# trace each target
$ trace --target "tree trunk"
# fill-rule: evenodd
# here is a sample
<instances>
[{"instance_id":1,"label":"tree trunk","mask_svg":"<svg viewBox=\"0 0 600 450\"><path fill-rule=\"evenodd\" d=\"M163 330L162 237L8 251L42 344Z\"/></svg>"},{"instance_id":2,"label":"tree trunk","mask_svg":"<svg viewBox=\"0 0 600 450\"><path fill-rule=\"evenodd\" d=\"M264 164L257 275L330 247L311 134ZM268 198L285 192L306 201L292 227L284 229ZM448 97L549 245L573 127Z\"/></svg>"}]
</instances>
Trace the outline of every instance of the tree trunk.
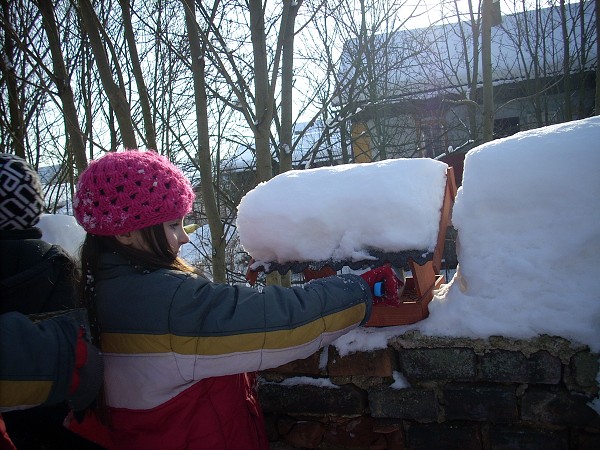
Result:
<instances>
[{"instance_id":1,"label":"tree trunk","mask_svg":"<svg viewBox=\"0 0 600 450\"><path fill-rule=\"evenodd\" d=\"M118 0L121 6L125 36L128 46L131 59L132 69L137 87L144 125L145 133L146 147L152 149L157 150L156 134L152 116L148 93L143 76L131 20L131 15L130 10L131 6L129 0Z\"/></svg>"},{"instance_id":2,"label":"tree trunk","mask_svg":"<svg viewBox=\"0 0 600 450\"><path fill-rule=\"evenodd\" d=\"M93 64L93 58L90 54L89 47L86 42L82 39L79 48L81 56L80 66L78 67L79 77L79 95L84 117L83 130L87 147L86 151L90 159L94 158L93 145L93 112L91 96L92 87L92 83L91 79L92 75L89 69Z\"/></svg>"},{"instance_id":3,"label":"tree trunk","mask_svg":"<svg viewBox=\"0 0 600 450\"><path fill-rule=\"evenodd\" d=\"M195 18L195 0L182 0L184 4L186 25L190 46L194 87L194 95L196 107L196 120L198 136L198 157L201 180L201 193L209 225L213 250L212 260L213 280L217 282L226 282L226 274L225 251L226 242L223 224L221 220L213 186L212 171L212 163L210 153L208 118L208 110L204 64L204 57L197 29L198 25Z\"/></svg>"},{"instance_id":4,"label":"tree trunk","mask_svg":"<svg viewBox=\"0 0 600 450\"><path fill-rule=\"evenodd\" d=\"M78 175L87 167L87 161L83 134L79 124L78 116L70 81L62 53L59 33L54 14L54 2L51 0L38 0L38 7L43 17L43 25L47 36L52 57L53 67L54 72L53 79L59 93L63 107L63 112L65 124L68 135L69 149L72 154Z\"/></svg>"},{"instance_id":5,"label":"tree trunk","mask_svg":"<svg viewBox=\"0 0 600 450\"><path fill-rule=\"evenodd\" d=\"M273 102L270 96L270 86L268 76L268 71L266 47L266 34L262 4L262 0L248 0L254 61L255 117L254 130L256 153L257 181L261 182L269 180L272 176L272 165L270 149L270 130L273 114Z\"/></svg>"},{"instance_id":6,"label":"tree trunk","mask_svg":"<svg viewBox=\"0 0 600 450\"><path fill-rule=\"evenodd\" d=\"M103 86L116 117L124 147L133 149L137 148L137 144L130 109L123 88L117 85L112 77L112 73L108 58L101 39L99 28L100 26L99 21L91 4L90 0L78 0L80 18L87 32L94 57ZM113 64L118 64L115 60Z\"/></svg>"},{"instance_id":7,"label":"tree trunk","mask_svg":"<svg viewBox=\"0 0 600 450\"><path fill-rule=\"evenodd\" d=\"M530 35L535 36L535 51L534 53L535 57L533 61L534 67L534 88L535 92L533 102L534 100L534 106L536 121L539 127L543 125L542 110L540 94L541 88L540 71L540 58L538 57L540 46L539 38L538 34L540 29L540 18L539 5L536 1L536 9L535 14L536 18L535 23L535 31ZM542 62L543 58L541 58Z\"/></svg>"},{"instance_id":8,"label":"tree trunk","mask_svg":"<svg viewBox=\"0 0 600 450\"><path fill-rule=\"evenodd\" d=\"M472 2L469 2L470 22L473 39L472 46L473 60L472 67L471 82L469 89L468 97L475 105L477 100L477 86L479 79L479 61L480 27L481 21L476 20L473 10ZM477 123L477 112L476 108L472 106L468 108L468 112L470 132L470 139L477 143L479 133ZM466 46L466 39L464 39L465 50L465 60L468 61Z\"/></svg>"},{"instance_id":9,"label":"tree trunk","mask_svg":"<svg viewBox=\"0 0 600 450\"><path fill-rule=\"evenodd\" d=\"M2 13L3 17L2 21L4 30L4 54L2 60L0 60L0 67L6 81L7 86L10 120L10 129L8 133L12 138L11 142L16 155L26 159L25 148L25 129L23 113L19 100L19 92L17 82L17 77L15 71L15 43L7 29L11 25L10 16L9 4L7 0L1 0ZM5 152L9 149L9 144L3 144L6 146L1 150Z\"/></svg>"},{"instance_id":10,"label":"tree trunk","mask_svg":"<svg viewBox=\"0 0 600 450\"><path fill-rule=\"evenodd\" d=\"M492 0L483 0L482 19L482 58L483 92L483 142L487 142L493 140L494 116L493 86L492 84L491 41Z\"/></svg>"},{"instance_id":11,"label":"tree trunk","mask_svg":"<svg viewBox=\"0 0 600 450\"><path fill-rule=\"evenodd\" d=\"M571 90L570 71L570 60L569 37L567 27L567 22L565 0L560 0L560 7L561 25L563 40L563 66L564 110L564 120L568 121L572 120Z\"/></svg>"},{"instance_id":12,"label":"tree trunk","mask_svg":"<svg viewBox=\"0 0 600 450\"><path fill-rule=\"evenodd\" d=\"M293 129L292 125L293 103L294 49L295 21L297 13L302 1L300 0L295 5L290 7L287 18L282 16L282 20L287 20L283 42L282 63L281 110L281 125L279 154L280 168L280 174L292 169L292 159L293 147L292 139ZM285 0L286 2L291 3L291 0Z\"/></svg>"},{"instance_id":13,"label":"tree trunk","mask_svg":"<svg viewBox=\"0 0 600 450\"><path fill-rule=\"evenodd\" d=\"M596 28L596 54L600 56L600 0L595 0L595 6ZM600 115L600 63L596 63L596 80L595 103L595 115Z\"/></svg>"},{"instance_id":14,"label":"tree trunk","mask_svg":"<svg viewBox=\"0 0 600 450\"><path fill-rule=\"evenodd\" d=\"M255 97L255 121L253 129L255 140L257 183L268 181L273 175L270 147L270 129L273 117L273 99L271 95L271 87L269 82L266 47L266 34L262 4L262 0L247 0L250 14L251 38L253 44ZM274 285L281 285L281 277L277 271L267 274L267 284Z\"/></svg>"},{"instance_id":15,"label":"tree trunk","mask_svg":"<svg viewBox=\"0 0 600 450\"><path fill-rule=\"evenodd\" d=\"M298 0L294 6L290 6L287 18L282 16L282 20L287 20L283 41L282 64L281 125L279 154L280 168L280 173L283 173L293 168L292 162L293 148L292 138L293 132L292 120L293 94L293 81L294 71L293 64L294 52L295 20L302 0ZM287 287L291 286L291 276L289 272L281 277L281 284ZM291 0L285 0L291 4Z\"/></svg>"}]
</instances>

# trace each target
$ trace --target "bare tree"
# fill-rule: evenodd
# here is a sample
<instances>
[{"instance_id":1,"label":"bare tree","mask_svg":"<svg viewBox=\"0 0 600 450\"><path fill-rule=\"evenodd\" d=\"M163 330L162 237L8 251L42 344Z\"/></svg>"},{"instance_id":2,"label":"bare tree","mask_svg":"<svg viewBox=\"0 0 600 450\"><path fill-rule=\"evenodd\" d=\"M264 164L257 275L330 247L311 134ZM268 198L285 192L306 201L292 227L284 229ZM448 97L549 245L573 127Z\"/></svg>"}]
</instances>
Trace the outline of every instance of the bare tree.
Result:
<instances>
[{"instance_id":1,"label":"bare tree","mask_svg":"<svg viewBox=\"0 0 600 450\"><path fill-rule=\"evenodd\" d=\"M600 55L600 0L595 0L596 31L596 54ZM597 62L596 67L596 78L595 111L595 115L600 115L600 62ZM596 57L600 59L600 56Z\"/></svg>"},{"instance_id":2,"label":"bare tree","mask_svg":"<svg viewBox=\"0 0 600 450\"><path fill-rule=\"evenodd\" d=\"M494 105L492 71L491 39L492 23L492 0L483 0L482 17L482 48L481 52L483 85L482 89L483 93L483 115L482 119L483 125L483 142L487 142L493 140L494 124Z\"/></svg>"},{"instance_id":3,"label":"bare tree","mask_svg":"<svg viewBox=\"0 0 600 450\"><path fill-rule=\"evenodd\" d=\"M134 32L131 19L131 6L129 0L119 0L121 8L123 21L124 32L128 47L131 60L131 66L134 76L138 92L139 101L141 106L143 121L145 132L145 139L147 148L157 150L156 136L148 94L142 71L140 60L137 49Z\"/></svg>"},{"instance_id":4,"label":"bare tree","mask_svg":"<svg viewBox=\"0 0 600 450\"><path fill-rule=\"evenodd\" d=\"M581 118L590 115L593 107L587 86L590 81L590 67L593 62L590 58L594 48L593 38L595 27L593 20L594 10L592 2L580 2L576 4L553 4L544 8L538 1L533 9L529 9L527 2L514 2L512 8L513 14L507 17L503 32L509 39L518 56L517 63L510 75L515 78L519 75L524 81L512 88L512 98L499 104L498 108L515 107L519 104L524 109L533 109L533 114L523 114L521 125L525 128L538 127L577 117ZM498 94L503 97L503 88L499 85ZM556 111L555 103L560 101L560 109Z\"/></svg>"},{"instance_id":5,"label":"bare tree","mask_svg":"<svg viewBox=\"0 0 600 450\"><path fill-rule=\"evenodd\" d=\"M198 27L195 17L195 9L194 0L184 0L186 23L190 45L191 66L193 75L195 104L196 104L196 124L198 135L198 156L201 178L201 189L210 229L213 249L212 267L214 281L221 282L226 282L225 259L225 241L224 230L216 200L213 185L212 168L210 152L210 142L209 138L207 93L205 74L205 47L201 43L198 32Z\"/></svg>"},{"instance_id":6,"label":"bare tree","mask_svg":"<svg viewBox=\"0 0 600 450\"><path fill-rule=\"evenodd\" d=\"M418 135L419 121L422 109L429 109L428 105L412 101L409 97L418 83L418 79L427 76L407 64L419 55L426 52L431 44L427 38L429 30L415 31L406 29L407 22L417 14L415 2L398 2L384 3L367 0L343 3L334 12L334 22L339 34L338 38L343 44L340 63L330 63L332 68L331 75L334 79L332 96L336 107L329 109L327 123L338 123L341 135L350 136L353 149L351 153L357 162L375 159L385 159L390 157L413 156L418 152ZM342 155L347 153L342 142Z\"/></svg>"},{"instance_id":7,"label":"bare tree","mask_svg":"<svg viewBox=\"0 0 600 450\"><path fill-rule=\"evenodd\" d=\"M293 99L294 55L295 23L298 11L303 2L301 0L294 3L290 2L289 13L287 17L282 19L287 21L284 31L282 59L281 102L281 124L279 138L279 150L280 172L284 172L292 169L292 163L293 145L292 141L293 123Z\"/></svg>"},{"instance_id":8,"label":"bare tree","mask_svg":"<svg viewBox=\"0 0 600 450\"><path fill-rule=\"evenodd\" d=\"M50 0L37 0L38 6L43 17L43 25L47 35L54 71L53 76L53 80L58 90L59 95L62 102L64 119L69 138L68 143L69 153L73 156L77 172L80 173L87 167L87 162L83 137L79 124L77 109L75 104L74 97L62 52L60 37L54 13L54 3Z\"/></svg>"},{"instance_id":9,"label":"bare tree","mask_svg":"<svg viewBox=\"0 0 600 450\"><path fill-rule=\"evenodd\" d=\"M277 89L284 51L287 59L285 82L292 84L294 20L301 3L285 0L282 6L269 9L268 18L266 5L259 1L251 0L246 4L232 2L225 5L215 1L211 9L202 4L197 5L200 16L206 25L206 31L198 33L204 49L203 57L210 62L225 82L229 94L223 94L214 88L210 89L217 99L234 110L241 112L246 122L246 127L252 132L253 140L250 148L255 156L255 182L265 181L271 178L274 172L272 148L285 148L284 144L276 145L277 140L272 131L274 122L283 123L276 116L277 108L276 103ZM285 127L291 136L291 120L289 113L291 106L290 90L288 86L282 88L282 100L286 106ZM236 28L232 34L228 34L225 25L239 19ZM251 53L242 50L248 43L252 49ZM279 154L279 162L284 162L285 168L284 154ZM241 52L232 52L231 47L237 48ZM216 24L224 26L220 28Z\"/></svg>"},{"instance_id":10,"label":"bare tree","mask_svg":"<svg viewBox=\"0 0 600 450\"><path fill-rule=\"evenodd\" d=\"M112 68L101 35L101 26L95 11L90 0L78 0L78 9L82 23L83 23L89 39L96 64L104 88L113 110L120 129L122 141L125 148L137 148L137 142L130 111L130 107L125 94L125 88L119 64L116 58L112 59ZM113 68L118 75L118 82L115 82L112 74Z\"/></svg>"},{"instance_id":11,"label":"bare tree","mask_svg":"<svg viewBox=\"0 0 600 450\"><path fill-rule=\"evenodd\" d=\"M570 70L571 72L570 53L570 43L569 32L567 23L568 19L565 4L565 0L560 0L560 9L561 25L563 44L563 75L564 97L564 111L565 119L568 121L572 120L571 89L571 77Z\"/></svg>"},{"instance_id":12,"label":"bare tree","mask_svg":"<svg viewBox=\"0 0 600 450\"><path fill-rule=\"evenodd\" d=\"M25 126L17 81L15 54L17 46L15 40L15 29L12 15L13 13L7 0L1 0L0 5L2 9L2 23L4 51L5 57L0 60L0 69L6 84L8 101L9 118L5 120L3 130L4 142L11 142L15 153L25 159ZM8 151L9 147L6 143L6 148L2 151Z\"/></svg>"}]
</instances>

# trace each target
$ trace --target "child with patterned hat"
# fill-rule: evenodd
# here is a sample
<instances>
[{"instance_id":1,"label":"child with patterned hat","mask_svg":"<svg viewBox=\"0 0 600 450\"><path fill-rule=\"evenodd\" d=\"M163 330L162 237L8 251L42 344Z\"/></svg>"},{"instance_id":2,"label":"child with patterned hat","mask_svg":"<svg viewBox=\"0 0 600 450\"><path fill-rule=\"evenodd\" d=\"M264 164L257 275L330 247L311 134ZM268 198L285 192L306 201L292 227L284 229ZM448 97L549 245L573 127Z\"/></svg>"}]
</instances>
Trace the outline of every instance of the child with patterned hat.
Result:
<instances>
[{"instance_id":1,"label":"child with patterned hat","mask_svg":"<svg viewBox=\"0 0 600 450\"><path fill-rule=\"evenodd\" d=\"M299 287L266 286L262 291L246 286L214 283L199 274L178 256L179 249L190 240L184 229L184 218L192 209L194 193L185 175L166 158L153 151L126 150L107 154L92 162L79 178L74 205L75 217L87 233L82 249L82 265L87 283L85 298L91 316L95 316L105 363L105 397L112 439L116 449L218 449L255 450L269 448L262 415L254 388L255 372L309 356L322 347L368 320L372 303L372 284L355 275L342 275L316 280ZM378 282L394 277L391 272L376 277Z\"/></svg>"},{"instance_id":2,"label":"child with patterned hat","mask_svg":"<svg viewBox=\"0 0 600 450\"><path fill-rule=\"evenodd\" d=\"M35 315L76 309L78 301L77 265L62 247L44 241L41 230L36 225L44 209L44 198L41 185L37 172L22 158L12 154L0 153L0 313L4 323L17 323L15 330L23 330L20 324L27 324L26 319L20 319L14 314ZM11 410L3 415L7 430L17 448L29 449L56 448L67 449L75 447L85 449L97 448L63 427L62 423L71 408L64 396L60 403L54 399L52 406L30 407L40 404L46 404L48 399L32 397L28 387L19 389L25 398L29 398L30 404L21 405L18 396L12 395L9 402L3 394L11 394L6 389L0 390L0 409ZM7 351L23 345L22 341L9 343L8 349L2 352L2 366L0 372L0 385L8 387L15 377L31 381L30 385L36 385L33 381L50 373L55 373L57 378L47 381L58 385L60 375L68 382L73 373L67 369L70 359L75 358L76 348L72 346L76 342L84 344L83 336L76 336L79 325L75 320L66 317L57 322L62 332L53 334L54 345L50 345L53 351L64 356L61 361L54 360L47 354L45 360L58 364L53 368L36 363L33 359L24 361L12 358L13 353ZM84 366L88 356L94 357L96 350L86 345L80 348L78 372ZM31 324L24 333L32 343L38 330ZM97 376L90 386L92 397L98 392L100 381ZM3 345L7 345L7 330L3 329ZM57 369L61 363L65 369L65 374Z\"/></svg>"},{"instance_id":3,"label":"child with patterned hat","mask_svg":"<svg viewBox=\"0 0 600 450\"><path fill-rule=\"evenodd\" d=\"M37 172L24 160L16 155L0 153L0 230L21 230L33 227L38 221L44 207L43 193Z\"/></svg>"},{"instance_id":4,"label":"child with patterned hat","mask_svg":"<svg viewBox=\"0 0 600 450\"><path fill-rule=\"evenodd\" d=\"M0 248L1 252L0 263L0 312L17 311L27 314L33 314L75 308L77 301L77 276L75 263L61 246L53 245L43 240L41 230L35 226L38 222L44 208L44 198L40 181L37 172L23 159L15 155L3 153L0 156Z\"/></svg>"}]
</instances>

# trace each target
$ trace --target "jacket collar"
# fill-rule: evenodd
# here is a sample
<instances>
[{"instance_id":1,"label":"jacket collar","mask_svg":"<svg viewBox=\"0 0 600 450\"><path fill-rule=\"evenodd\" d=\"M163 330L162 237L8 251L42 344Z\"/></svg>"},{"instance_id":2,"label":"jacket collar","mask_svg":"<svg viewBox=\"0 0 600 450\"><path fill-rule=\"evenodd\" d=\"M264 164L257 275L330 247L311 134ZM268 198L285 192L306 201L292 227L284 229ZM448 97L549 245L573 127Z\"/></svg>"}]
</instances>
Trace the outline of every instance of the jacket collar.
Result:
<instances>
[{"instance_id":1,"label":"jacket collar","mask_svg":"<svg viewBox=\"0 0 600 450\"><path fill-rule=\"evenodd\" d=\"M42 239L42 232L40 228L36 227L32 227L27 229L19 230L0 230L0 240L12 240L35 239Z\"/></svg>"},{"instance_id":2,"label":"jacket collar","mask_svg":"<svg viewBox=\"0 0 600 450\"><path fill-rule=\"evenodd\" d=\"M107 252L100 255L98 266L98 279L107 279L125 275L138 274L143 274L152 272L156 269L148 269L140 266L134 265L126 258L120 254L115 252Z\"/></svg>"}]
</instances>

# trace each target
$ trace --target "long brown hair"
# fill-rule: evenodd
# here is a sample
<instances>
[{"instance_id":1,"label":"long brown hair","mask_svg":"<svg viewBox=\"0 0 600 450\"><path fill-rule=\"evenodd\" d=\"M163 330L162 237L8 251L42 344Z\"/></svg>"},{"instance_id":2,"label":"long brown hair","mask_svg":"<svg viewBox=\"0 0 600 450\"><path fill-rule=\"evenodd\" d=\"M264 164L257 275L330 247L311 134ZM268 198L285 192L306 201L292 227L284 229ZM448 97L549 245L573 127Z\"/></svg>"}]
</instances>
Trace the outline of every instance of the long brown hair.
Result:
<instances>
[{"instance_id":1,"label":"long brown hair","mask_svg":"<svg viewBox=\"0 0 600 450\"><path fill-rule=\"evenodd\" d=\"M95 278L98 272L98 263L102 253L114 253L119 254L127 260L129 264L142 270L152 271L163 268L177 270L188 273L194 273L202 275L200 271L187 263L174 252L168 242L162 223L139 230L145 243L150 251L141 250L122 244L113 236L102 236L87 234L81 248L82 291L81 296L84 306L88 312L92 337L95 345L100 346L100 330L101 326L98 322L95 292Z\"/></svg>"}]
</instances>

